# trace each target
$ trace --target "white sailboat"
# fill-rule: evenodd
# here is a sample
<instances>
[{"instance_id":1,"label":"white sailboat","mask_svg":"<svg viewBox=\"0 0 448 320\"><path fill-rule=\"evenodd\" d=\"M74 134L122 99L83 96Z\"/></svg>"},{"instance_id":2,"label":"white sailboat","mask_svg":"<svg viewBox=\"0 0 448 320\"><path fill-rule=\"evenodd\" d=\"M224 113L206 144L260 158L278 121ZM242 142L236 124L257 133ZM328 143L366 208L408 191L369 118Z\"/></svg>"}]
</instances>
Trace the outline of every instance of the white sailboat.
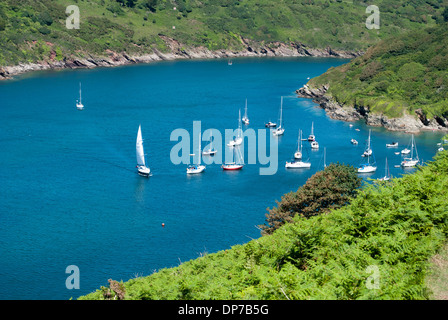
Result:
<instances>
[{"instance_id":1,"label":"white sailboat","mask_svg":"<svg viewBox=\"0 0 448 320\"><path fill-rule=\"evenodd\" d=\"M247 112L247 100L246 98L245 109L245 113L242 119L242 120L245 125L249 125L249 120Z\"/></svg>"},{"instance_id":2,"label":"white sailboat","mask_svg":"<svg viewBox=\"0 0 448 320\"><path fill-rule=\"evenodd\" d=\"M78 110L82 110L84 109L84 105L82 103L82 93L81 82L79 85L79 100L77 100L76 105L76 106Z\"/></svg>"},{"instance_id":3,"label":"white sailboat","mask_svg":"<svg viewBox=\"0 0 448 320\"><path fill-rule=\"evenodd\" d=\"M314 128L314 124L312 121L311 132L308 138L308 141L313 142L311 141L315 141Z\"/></svg>"},{"instance_id":4,"label":"white sailboat","mask_svg":"<svg viewBox=\"0 0 448 320\"><path fill-rule=\"evenodd\" d=\"M140 124L138 131L136 143L136 147L137 169L139 175L147 177L150 175L150 168L146 167L144 150L143 146L143 142L141 130L141 126Z\"/></svg>"},{"instance_id":5,"label":"white sailboat","mask_svg":"<svg viewBox=\"0 0 448 320\"><path fill-rule=\"evenodd\" d=\"M296 152L294 154L294 158L298 160L302 159L302 145L301 130L299 130L298 141L298 148Z\"/></svg>"},{"instance_id":6,"label":"white sailboat","mask_svg":"<svg viewBox=\"0 0 448 320\"><path fill-rule=\"evenodd\" d=\"M283 97L281 97L280 115L279 122L280 123L278 128L275 128L277 129L273 131L273 135L276 136L278 136L283 135L285 130L282 125L282 111L283 101Z\"/></svg>"},{"instance_id":7,"label":"white sailboat","mask_svg":"<svg viewBox=\"0 0 448 320\"><path fill-rule=\"evenodd\" d=\"M411 142L411 148L409 151L411 155L407 158L404 158L402 162L401 161L401 166L405 168L406 167L413 167L417 165L420 161L418 155L417 148L415 142L414 136L412 133ZM414 151L415 149L415 153Z\"/></svg>"},{"instance_id":8,"label":"white sailboat","mask_svg":"<svg viewBox=\"0 0 448 320\"><path fill-rule=\"evenodd\" d=\"M236 148L232 148L232 161L230 162L225 163L221 166L223 170L230 171L240 170L243 168L244 164L244 163L242 160L242 156L239 147L234 147ZM235 153L237 153L237 157L235 157Z\"/></svg>"},{"instance_id":9,"label":"white sailboat","mask_svg":"<svg viewBox=\"0 0 448 320\"><path fill-rule=\"evenodd\" d=\"M238 124L237 135L236 137L227 144L227 146L232 147L237 146L242 144L243 140L242 133L241 116L241 110L239 110Z\"/></svg>"},{"instance_id":10,"label":"white sailboat","mask_svg":"<svg viewBox=\"0 0 448 320\"><path fill-rule=\"evenodd\" d=\"M371 137L371 130L369 130L369 134L368 138L367 147L364 152L362 156L365 157L369 157L371 156L373 152L370 146L371 145L370 141Z\"/></svg>"},{"instance_id":11,"label":"white sailboat","mask_svg":"<svg viewBox=\"0 0 448 320\"><path fill-rule=\"evenodd\" d=\"M292 162L286 162L285 167L285 168L290 169L305 168L309 168L311 167L311 163L309 162L302 161L302 149L303 151L302 144L302 138L301 140L302 133L300 129L299 133L300 159L291 161ZM297 153L297 151L294 155L295 158Z\"/></svg>"},{"instance_id":12,"label":"white sailboat","mask_svg":"<svg viewBox=\"0 0 448 320\"><path fill-rule=\"evenodd\" d=\"M208 149L204 149L203 153L201 154L209 156L214 156L217 152L217 151L213 146L213 142L212 135L210 132L210 143Z\"/></svg>"},{"instance_id":13,"label":"white sailboat","mask_svg":"<svg viewBox=\"0 0 448 320\"><path fill-rule=\"evenodd\" d=\"M205 165L201 165L201 136L199 133L198 150L198 161L196 165L189 165L186 170L187 174L196 174L201 173L206 169ZM194 154L191 155L194 156Z\"/></svg>"},{"instance_id":14,"label":"white sailboat","mask_svg":"<svg viewBox=\"0 0 448 320\"><path fill-rule=\"evenodd\" d=\"M367 142L366 149L363 155L363 156L367 158L367 162L361 164L359 168L358 169L358 173L370 173L375 172L377 168L376 163L371 146L371 130L369 130L369 136ZM373 161L371 161L372 156L373 157Z\"/></svg>"},{"instance_id":15,"label":"white sailboat","mask_svg":"<svg viewBox=\"0 0 448 320\"><path fill-rule=\"evenodd\" d=\"M391 177L390 174L388 163L387 157L386 156L385 171L385 176L381 178L378 178L379 181L389 181Z\"/></svg>"},{"instance_id":16,"label":"white sailboat","mask_svg":"<svg viewBox=\"0 0 448 320\"><path fill-rule=\"evenodd\" d=\"M326 168L327 167L326 162L326 147L324 147L324 168Z\"/></svg>"}]
</instances>

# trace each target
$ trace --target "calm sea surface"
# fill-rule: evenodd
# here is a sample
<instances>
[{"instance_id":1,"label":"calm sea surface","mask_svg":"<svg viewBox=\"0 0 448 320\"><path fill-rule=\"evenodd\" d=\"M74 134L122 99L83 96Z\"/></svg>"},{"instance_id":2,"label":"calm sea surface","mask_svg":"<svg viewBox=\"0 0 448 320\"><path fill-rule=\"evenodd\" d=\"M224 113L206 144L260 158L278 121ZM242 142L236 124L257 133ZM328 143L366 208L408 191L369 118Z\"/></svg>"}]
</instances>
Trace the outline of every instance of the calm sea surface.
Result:
<instances>
[{"instance_id":1,"label":"calm sea surface","mask_svg":"<svg viewBox=\"0 0 448 320\"><path fill-rule=\"evenodd\" d=\"M242 58L234 60L230 67L225 60L179 61L105 69L32 73L0 84L0 282L2 286L0 299L70 299L89 293L108 283L106 279L123 280L149 274L160 268L176 266L206 252L211 253L244 243L261 235L255 226L264 223L266 208L274 206L284 193L297 190L315 172L323 169L323 151L326 146L326 161L359 165L369 128L360 122L351 127L347 123L329 119L322 110L309 100L297 98L293 92L307 82L307 78L321 74L331 67L349 62L341 59L301 58L275 59ZM278 170L275 175L259 175L260 164L247 165L240 172L223 172L218 164L210 164L202 175L187 177L185 164L174 165L170 159L170 151L178 142L169 140L172 131L180 127L192 133L193 121L201 121L202 131L211 128L220 130L237 128L238 108L243 108L247 97L250 123L246 128L266 130L263 124L269 120L278 121L281 95L283 99L284 136L278 138ZM369 178L377 178L383 175L386 156L393 176L401 176L405 171L393 166L400 163L400 156L393 154L409 144L410 136L403 133L392 133L380 128L372 128L372 143L379 170ZM307 141L305 156L310 158L313 166L308 170L287 171L283 165L291 158L297 146L298 129L302 129L306 138L310 132L312 120L320 149L312 152ZM145 151L153 176L148 179L136 175L135 140L140 123L145 141ZM420 157L427 161L435 155L442 134L429 132L415 136ZM80 289L67 290L65 268L74 264L80 269ZM82 82L84 110L79 112L75 107L79 83ZM400 149L386 149L385 144L398 140ZM218 156L222 158L226 141L222 141ZM359 141L358 147L349 143L352 137Z\"/></svg>"}]
</instances>

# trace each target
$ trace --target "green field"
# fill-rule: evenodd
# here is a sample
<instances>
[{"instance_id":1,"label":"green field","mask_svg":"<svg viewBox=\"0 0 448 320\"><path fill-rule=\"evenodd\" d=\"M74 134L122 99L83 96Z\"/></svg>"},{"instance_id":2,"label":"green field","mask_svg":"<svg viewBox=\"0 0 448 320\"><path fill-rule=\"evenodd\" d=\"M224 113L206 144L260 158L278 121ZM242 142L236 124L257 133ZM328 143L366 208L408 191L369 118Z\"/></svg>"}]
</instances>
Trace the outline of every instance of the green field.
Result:
<instances>
[{"instance_id":1,"label":"green field","mask_svg":"<svg viewBox=\"0 0 448 320\"><path fill-rule=\"evenodd\" d=\"M197 47L202 46L212 50L221 49L242 50L241 37L265 44L276 42L289 42L302 43L311 48L327 48L358 51L363 51L381 39L410 30L416 30L433 25L442 18L443 7L448 6L448 0L376 1L381 13L381 30L368 30L364 25L369 14L365 12L368 2L357 0L350 1L334 0L287 0L280 1L258 0L131 0L5 0L0 3L0 66L13 65L23 62L35 62L49 60L61 60L65 58L104 55L106 50L136 54L149 53L155 48L162 51L167 50L166 45L158 36L163 35L177 40L187 46ZM65 12L66 6L74 4L79 6L81 15L80 30L67 30L64 22L68 16Z\"/></svg>"}]
</instances>

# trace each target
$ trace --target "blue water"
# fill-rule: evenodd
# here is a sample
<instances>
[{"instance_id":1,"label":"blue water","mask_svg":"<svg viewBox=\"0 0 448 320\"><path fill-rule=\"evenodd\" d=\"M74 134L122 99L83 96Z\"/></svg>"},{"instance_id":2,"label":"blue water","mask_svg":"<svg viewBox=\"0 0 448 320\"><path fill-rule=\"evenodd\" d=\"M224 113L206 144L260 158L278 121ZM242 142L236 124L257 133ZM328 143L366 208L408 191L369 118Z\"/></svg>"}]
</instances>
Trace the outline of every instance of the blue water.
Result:
<instances>
[{"instance_id":1,"label":"blue water","mask_svg":"<svg viewBox=\"0 0 448 320\"><path fill-rule=\"evenodd\" d=\"M266 208L274 206L283 193L296 190L314 173L323 168L323 147L327 147L327 163L338 161L358 166L369 129L360 121L350 128L348 123L329 119L322 110L309 100L297 98L293 92L307 82L307 77L315 77L329 68L348 62L340 59L304 58L240 58L230 66L223 60L161 62L153 64L104 69L32 73L0 84L0 282L3 288L0 292L0 299L70 299L89 293L108 283L106 279L123 280L149 274L161 268L176 266L206 252L211 253L244 243L261 235L255 226L264 223ZM191 133L194 120L202 120L202 128L236 129L239 108L244 108L244 100L248 99L250 128L264 130L264 123L270 120L277 121L280 97L284 95L284 114L285 135L279 138L279 168L275 175L259 176L259 164L248 165L240 172L223 172L218 164L209 165L203 175L188 177L185 173L186 164L174 165L170 159L170 150L177 142L169 141L173 129L184 128ZM391 174L399 177L404 171L393 166L401 161L393 149L384 148L386 143L396 141L407 147L410 138L408 134L388 132L380 128L372 128L372 141L379 169L371 178L383 176L385 156L389 159ZM321 149L316 152L309 151L312 166L310 170L287 171L284 167L285 161L290 160L297 146L297 134L300 127L308 136L312 120ZM138 176L135 170L135 141L139 123L142 127L148 164L154 174L149 179ZM429 132L416 136L419 155L425 160L431 160L442 134ZM80 289L67 290L65 269L70 265L77 265L80 271ZM83 86L84 111L77 111L75 107L79 81ZM358 139L359 146L351 146L350 138Z\"/></svg>"}]
</instances>

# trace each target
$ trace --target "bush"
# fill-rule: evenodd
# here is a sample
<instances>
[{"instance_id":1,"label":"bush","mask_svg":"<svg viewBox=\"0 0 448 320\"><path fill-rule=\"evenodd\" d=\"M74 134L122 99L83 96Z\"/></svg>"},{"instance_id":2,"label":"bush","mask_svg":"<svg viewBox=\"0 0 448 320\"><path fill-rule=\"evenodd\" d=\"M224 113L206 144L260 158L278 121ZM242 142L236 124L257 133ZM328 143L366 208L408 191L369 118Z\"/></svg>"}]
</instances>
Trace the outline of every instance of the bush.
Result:
<instances>
[{"instance_id":1,"label":"bush","mask_svg":"<svg viewBox=\"0 0 448 320\"><path fill-rule=\"evenodd\" d=\"M300 187L296 192L289 193L283 196L280 202L277 202L277 207L268 210L269 212L266 216L266 224L260 226L263 235L271 234L282 225L288 222L292 222L293 218L298 215L307 218L330 211L332 209L347 205L352 198L356 196L358 189L361 185L362 179L358 177L356 169L352 166L337 164L330 164L325 170L318 172L309 179L304 186Z\"/></svg>"}]
</instances>

